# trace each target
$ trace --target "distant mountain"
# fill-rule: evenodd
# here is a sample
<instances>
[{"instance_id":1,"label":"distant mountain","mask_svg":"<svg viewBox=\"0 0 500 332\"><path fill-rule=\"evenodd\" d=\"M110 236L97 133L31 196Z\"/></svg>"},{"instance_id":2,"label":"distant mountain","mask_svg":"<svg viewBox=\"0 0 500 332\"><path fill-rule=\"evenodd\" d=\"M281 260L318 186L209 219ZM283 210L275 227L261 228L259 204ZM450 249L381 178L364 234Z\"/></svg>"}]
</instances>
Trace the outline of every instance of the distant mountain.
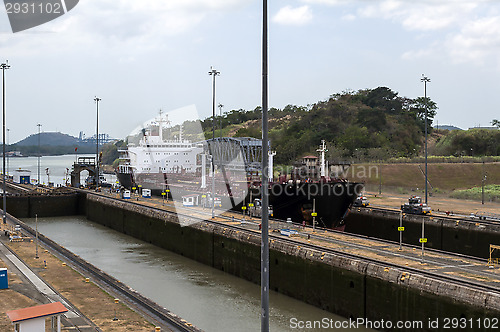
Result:
<instances>
[{"instance_id":1,"label":"distant mountain","mask_svg":"<svg viewBox=\"0 0 500 332\"><path fill-rule=\"evenodd\" d=\"M452 131L453 130L464 130L460 128L452 125L437 125L439 126L434 126L435 129L446 130Z\"/></svg>"},{"instance_id":2,"label":"distant mountain","mask_svg":"<svg viewBox=\"0 0 500 332\"><path fill-rule=\"evenodd\" d=\"M32 156L40 154L43 155L58 155L75 153L77 148L78 153L95 153L95 143L91 144L88 142L83 142L77 138L69 135L58 132L44 132L39 134L33 134L18 142L7 147L7 151L18 151L23 155L28 156ZM40 137L40 150L38 146L39 142L38 141Z\"/></svg>"},{"instance_id":3,"label":"distant mountain","mask_svg":"<svg viewBox=\"0 0 500 332\"><path fill-rule=\"evenodd\" d=\"M58 132L41 132L40 135L40 146L73 146L83 145L80 143L78 138L65 134ZM21 146L38 146L39 142L39 133L35 133L12 145Z\"/></svg>"}]
</instances>

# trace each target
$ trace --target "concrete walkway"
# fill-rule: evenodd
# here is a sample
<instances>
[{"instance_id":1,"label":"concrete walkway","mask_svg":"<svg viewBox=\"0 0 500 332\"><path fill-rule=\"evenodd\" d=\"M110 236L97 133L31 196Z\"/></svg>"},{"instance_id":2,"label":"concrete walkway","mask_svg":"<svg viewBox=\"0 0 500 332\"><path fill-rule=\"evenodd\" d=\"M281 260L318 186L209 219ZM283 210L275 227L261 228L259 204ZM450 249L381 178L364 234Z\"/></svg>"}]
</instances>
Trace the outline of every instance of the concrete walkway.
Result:
<instances>
[{"instance_id":1,"label":"concrete walkway","mask_svg":"<svg viewBox=\"0 0 500 332\"><path fill-rule=\"evenodd\" d=\"M60 302L68 309L67 313L61 316L62 330L73 330L85 332L96 331L100 331L97 327L77 311L72 304L66 300L46 283L45 281L38 276L2 242L6 240L6 236L0 236L0 259L4 261L13 268L16 270L13 272L23 276L31 285L31 291L38 294L33 294L32 298L40 299L40 296L45 299L47 303L52 302Z\"/></svg>"}]
</instances>

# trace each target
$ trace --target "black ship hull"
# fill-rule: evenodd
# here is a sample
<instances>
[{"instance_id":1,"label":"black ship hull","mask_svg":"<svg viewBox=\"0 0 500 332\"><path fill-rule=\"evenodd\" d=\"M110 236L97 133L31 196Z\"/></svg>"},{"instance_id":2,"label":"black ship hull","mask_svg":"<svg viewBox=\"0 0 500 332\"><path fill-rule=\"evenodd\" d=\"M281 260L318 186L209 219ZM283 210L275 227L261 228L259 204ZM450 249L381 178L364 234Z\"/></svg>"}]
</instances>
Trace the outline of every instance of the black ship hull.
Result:
<instances>
[{"instance_id":1,"label":"black ship hull","mask_svg":"<svg viewBox=\"0 0 500 332\"><path fill-rule=\"evenodd\" d=\"M359 183L347 182L339 182L319 183L281 184L271 184L269 191L269 203L273 208L273 217L279 219L286 220L289 218L294 222L313 225L313 213L316 213L315 219L317 226L342 230L345 226L344 221L354 201L363 192L363 185Z\"/></svg>"},{"instance_id":2,"label":"black ship hull","mask_svg":"<svg viewBox=\"0 0 500 332\"><path fill-rule=\"evenodd\" d=\"M269 185L269 203L273 208L273 217L278 219L285 220L289 219L294 222L303 224L312 225L313 221L313 213L317 214L315 218L317 226L341 230L345 227L344 220L357 197L361 195L364 187L362 183L346 182L302 182L290 184L273 183ZM255 199L261 197L260 187L254 187L247 190L244 197L240 194L242 190L234 190L229 195L219 181L216 191L221 200L223 209L241 212L243 204L247 205ZM161 195L161 192L167 188L163 175L160 173L139 177L135 181L131 174L122 174L118 173L117 177L123 187L128 188L141 186L143 188L151 189L153 195ZM175 184L171 181L168 187L170 191L167 195L169 199L182 200L182 196L192 194L210 194L210 183L204 191L191 185L180 182Z\"/></svg>"},{"instance_id":3,"label":"black ship hull","mask_svg":"<svg viewBox=\"0 0 500 332\"><path fill-rule=\"evenodd\" d=\"M129 189L131 189L134 185L133 177L131 173L124 173L116 172L117 179L122 187Z\"/></svg>"}]
</instances>

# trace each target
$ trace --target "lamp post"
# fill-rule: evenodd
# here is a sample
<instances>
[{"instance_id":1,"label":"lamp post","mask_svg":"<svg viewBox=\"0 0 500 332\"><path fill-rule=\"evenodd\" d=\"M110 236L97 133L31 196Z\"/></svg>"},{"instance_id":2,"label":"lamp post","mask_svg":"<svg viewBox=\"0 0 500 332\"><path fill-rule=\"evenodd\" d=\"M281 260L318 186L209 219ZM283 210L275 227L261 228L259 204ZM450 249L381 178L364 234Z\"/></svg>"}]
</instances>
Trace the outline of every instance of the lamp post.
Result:
<instances>
[{"instance_id":1,"label":"lamp post","mask_svg":"<svg viewBox=\"0 0 500 332\"><path fill-rule=\"evenodd\" d=\"M269 236L268 232L269 228L269 203L268 180L268 152L269 148L268 143L268 7L267 0L263 0L263 19L262 52L262 188L262 207L261 252L261 331L265 332L269 332Z\"/></svg>"},{"instance_id":2,"label":"lamp post","mask_svg":"<svg viewBox=\"0 0 500 332\"><path fill-rule=\"evenodd\" d=\"M99 120L99 103L101 99L95 96L94 100L96 103L96 171L95 178L96 188L100 187L99 186L99 132L98 128Z\"/></svg>"},{"instance_id":3,"label":"lamp post","mask_svg":"<svg viewBox=\"0 0 500 332\"><path fill-rule=\"evenodd\" d=\"M213 136L211 154L212 152L212 202L211 206L212 212L212 218L216 217L215 216L214 206L215 204L215 165L213 156L214 156L215 134L215 107L216 103L215 98L215 88L216 76L220 76L220 72L219 72L211 67L211 70L207 73L212 76L213 76L213 86L212 90L213 94L212 97L213 107Z\"/></svg>"},{"instance_id":4,"label":"lamp post","mask_svg":"<svg viewBox=\"0 0 500 332\"><path fill-rule=\"evenodd\" d=\"M2 174L3 184L3 208L2 219L4 224L6 224L6 181L5 177L6 149L5 143L6 143L6 115L5 92L5 70L11 68L7 61L1 64L0 67L2 69L3 101L3 145L3 170Z\"/></svg>"},{"instance_id":5,"label":"lamp post","mask_svg":"<svg viewBox=\"0 0 500 332\"><path fill-rule=\"evenodd\" d=\"M220 116L219 121L219 125L220 131L219 136L221 139L222 135L222 112L223 112L222 110L224 105L220 103L218 104L219 112L219 116Z\"/></svg>"},{"instance_id":6,"label":"lamp post","mask_svg":"<svg viewBox=\"0 0 500 332\"><path fill-rule=\"evenodd\" d=\"M41 127L42 126L41 124L37 124L38 130L38 153L37 170L38 172L37 185L40 185L40 160L41 156L40 149L40 145Z\"/></svg>"},{"instance_id":7,"label":"lamp post","mask_svg":"<svg viewBox=\"0 0 500 332\"><path fill-rule=\"evenodd\" d=\"M485 173L485 163L483 159L482 166L482 186L481 197L481 201L482 205L484 205L485 197L484 193L485 187L485 182L487 178L487 177Z\"/></svg>"},{"instance_id":8,"label":"lamp post","mask_svg":"<svg viewBox=\"0 0 500 332\"><path fill-rule=\"evenodd\" d=\"M37 259L39 258L38 251L38 221L37 214L35 214L36 233L36 237L35 250L35 258Z\"/></svg>"},{"instance_id":9,"label":"lamp post","mask_svg":"<svg viewBox=\"0 0 500 332\"><path fill-rule=\"evenodd\" d=\"M8 177L9 174L9 155L7 155L7 169L6 173ZM10 129L9 128L5 129L7 130L7 145L9 145L9 139Z\"/></svg>"},{"instance_id":10,"label":"lamp post","mask_svg":"<svg viewBox=\"0 0 500 332\"><path fill-rule=\"evenodd\" d=\"M421 82L425 83L424 84L424 89L425 111L425 204L429 203L428 202L428 171L427 160L428 156L427 145L427 124L428 108L426 90L426 86L429 81L431 80L422 74Z\"/></svg>"}]
</instances>

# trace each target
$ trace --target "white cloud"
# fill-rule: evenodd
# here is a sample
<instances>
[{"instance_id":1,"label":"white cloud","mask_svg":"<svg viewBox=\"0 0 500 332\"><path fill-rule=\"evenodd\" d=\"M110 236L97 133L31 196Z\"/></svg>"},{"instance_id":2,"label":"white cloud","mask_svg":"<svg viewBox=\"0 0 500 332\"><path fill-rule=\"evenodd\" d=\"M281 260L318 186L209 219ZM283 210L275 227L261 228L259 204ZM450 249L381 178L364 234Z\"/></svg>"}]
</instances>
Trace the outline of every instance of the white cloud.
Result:
<instances>
[{"instance_id":1,"label":"white cloud","mask_svg":"<svg viewBox=\"0 0 500 332\"><path fill-rule=\"evenodd\" d=\"M447 41L446 46L454 61L460 62L468 61L482 63L487 59L492 58L499 62L498 55L500 52L500 16L489 17L481 18L471 21L464 25L460 32L455 34Z\"/></svg>"},{"instance_id":2,"label":"white cloud","mask_svg":"<svg viewBox=\"0 0 500 332\"><path fill-rule=\"evenodd\" d=\"M406 60L411 60L420 58L424 58L430 56L435 53L434 52L434 47L437 45L433 45L433 46L426 48L428 49L424 49L413 51L408 51L404 53L403 52L402 58Z\"/></svg>"},{"instance_id":3,"label":"white cloud","mask_svg":"<svg viewBox=\"0 0 500 332\"><path fill-rule=\"evenodd\" d=\"M425 31L440 30L463 22L478 5L478 2L468 1L445 1L439 0L429 1L418 1L390 0L385 0L368 5L359 9L360 16L370 18L380 18L393 21L399 23L405 28L409 30Z\"/></svg>"},{"instance_id":4,"label":"white cloud","mask_svg":"<svg viewBox=\"0 0 500 332\"><path fill-rule=\"evenodd\" d=\"M178 35L196 27L205 19L214 13L223 14L246 6L251 0L185 0L181 1L135 0L83 0L72 10L65 15L41 26L15 34L7 33L0 35L0 51L8 44L9 53L19 55L34 54L52 50L58 44L65 44L68 51L91 48L105 50L125 48L131 51L145 51L165 46L166 37ZM41 37L39 32L53 32L53 34L45 34Z\"/></svg>"},{"instance_id":5,"label":"white cloud","mask_svg":"<svg viewBox=\"0 0 500 332\"><path fill-rule=\"evenodd\" d=\"M290 25L302 25L306 24L312 20L313 16L312 12L309 6L305 5L303 6L294 8L290 6L286 6L280 9L277 14L273 18L273 22L281 24Z\"/></svg>"},{"instance_id":6,"label":"white cloud","mask_svg":"<svg viewBox=\"0 0 500 332\"><path fill-rule=\"evenodd\" d=\"M356 16L352 14L348 14L341 17L341 19L345 21L354 21L356 18Z\"/></svg>"},{"instance_id":7,"label":"white cloud","mask_svg":"<svg viewBox=\"0 0 500 332\"><path fill-rule=\"evenodd\" d=\"M341 5L350 3L354 2L351 0L303 0L301 1L306 3L317 4L330 5L332 6L337 5Z\"/></svg>"},{"instance_id":8,"label":"white cloud","mask_svg":"<svg viewBox=\"0 0 500 332\"><path fill-rule=\"evenodd\" d=\"M487 61L496 61L500 66L500 2L492 0L421 0L417 1L409 0L382 0L378 1L366 0L300 0L304 3L320 6L336 6L348 11L341 16L344 21L367 18L389 21L401 26L404 30L419 33L408 38L415 38L420 44L425 43L420 49L406 51L402 54L402 58L407 60L421 58L440 58L447 57L444 61L459 62L469 62L475 64L483 64Z\"/></svg>"}]
</instances>

